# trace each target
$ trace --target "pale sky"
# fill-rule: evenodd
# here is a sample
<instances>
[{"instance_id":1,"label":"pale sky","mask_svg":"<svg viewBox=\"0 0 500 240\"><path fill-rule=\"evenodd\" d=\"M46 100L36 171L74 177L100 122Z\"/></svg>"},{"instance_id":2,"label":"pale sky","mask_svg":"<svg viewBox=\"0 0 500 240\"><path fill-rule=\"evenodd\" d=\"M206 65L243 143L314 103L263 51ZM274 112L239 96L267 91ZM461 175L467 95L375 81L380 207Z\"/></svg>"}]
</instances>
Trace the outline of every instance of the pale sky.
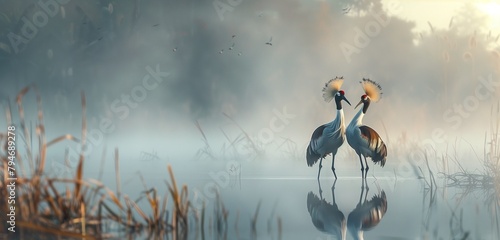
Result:
<instances>
[{"instance_id":1,"label":"pale sky","mask_svg":"<svg viewBox=\"0 0 500 240\"><path fill-rule=\"evenodd\" d=\"M399 17L415 22L417 25L415 32L424 32L429 31L428 21L435 27L444 29L448 27L451 18L456 15L459 10L466 2L464 1L456 1L448 0L440 1L418 0L397 1L391 0L384 0L383 2L390 11ZM483 31L491 30L493 35L500 33L500 1L477 0L473 1L467 1L473 3L478 9L486 14L489 18L488 24Z\"/></svg>"}]
</instances>

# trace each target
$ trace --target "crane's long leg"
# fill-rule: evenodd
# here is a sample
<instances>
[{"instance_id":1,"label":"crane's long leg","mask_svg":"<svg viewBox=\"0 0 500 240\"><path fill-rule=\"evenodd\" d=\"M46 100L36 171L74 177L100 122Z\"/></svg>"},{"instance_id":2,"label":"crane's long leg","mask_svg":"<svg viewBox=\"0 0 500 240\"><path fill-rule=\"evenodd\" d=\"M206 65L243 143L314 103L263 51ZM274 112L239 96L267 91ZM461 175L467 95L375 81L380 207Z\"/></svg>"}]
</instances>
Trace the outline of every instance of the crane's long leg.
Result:
<instances>
[{"instance_id":1,"label":"crane's long leg","mask_svg":"<svg viewBox=\"0 0 500 240\"><path fill-rule=\"evenodd\" d=\"M362 201L362 198L365 187L365 183L364 179L362 179L362 183L360 195L358 203L359 204L356 206L360 206Z\"/></svg>"},{"instance_id":2,"label":"crane's long leg","mask_svg":"<svg viewBox=\"0 0 500 240\"><path fill-rule=\"evenodd\" d=\"M318 185L320 197L321 201L323 199L322 194L322 190L320 181L318 178Z\"/></svg>"},{"instance_id":3,"label":"crane's long leg","mask_svg":"<svg viewBox=\"0 0 500 240\"><path fill-rule=\"evenodd\" d=\"M363 156L365 161L366 168L365 169L366 173L365 171L365 178L366 178L369 168L368 164L367 163L366 156Z\"/></svg>"},{"instance_id":4,"label":"crane's long leg","mask_svg":"<svg viewBox=\"0 0 500 240\"><path fill-rule=\"evenodd\" d=\"M317 178L319 182L319 180L320 174L322 166L322 163L323 157L321 157L320 160L318 174Z\"/></svg>"},{"instance_id":5,"label":"crane's long leg","mask_svg":"<svg viewBox=\"0 0 500 240\"><path fill-rule=\"evenodd\" d=\"M362 178L364 178L364 166L362 161L361 154L358 154L360 160L361 168Z\"/></svg>"},{"instance_id":6,"label":"crane's long leg","mask_svg":"<svg viewBox=\"0 0 500 240\"><path fill-rule=\"evenodd\" d=\"M331 188L332 194L333 204L336 204L335 195L334 191L335 189L335 185L337 180L336 178Z\"/></svg>"},{"instance_id":7,"label":"crane's long leg","mask_svg":"<svg viewBox=\"0 0 500 240\"><path fill-rule=\"evenodd\" d=\"M335 155L336 154L332 153L332 168L331 168L333 173L335 177L336 180L337 178L335 171L334 163L335 161Z\"/></svg>"},{"instance_id":8,"label":"crane's long leg","mask_svg":"<svg viewBox=\"0 0 500 240\"><path fill-rule=\"evenodd\" d=\"M363 204L364 203L366 203L367 199L367 197L369 190L368 184L366 182L366 177L364 181L365 185L364 183L366 191L365 193L364 200Z\"/></svg>"}]
</instances>

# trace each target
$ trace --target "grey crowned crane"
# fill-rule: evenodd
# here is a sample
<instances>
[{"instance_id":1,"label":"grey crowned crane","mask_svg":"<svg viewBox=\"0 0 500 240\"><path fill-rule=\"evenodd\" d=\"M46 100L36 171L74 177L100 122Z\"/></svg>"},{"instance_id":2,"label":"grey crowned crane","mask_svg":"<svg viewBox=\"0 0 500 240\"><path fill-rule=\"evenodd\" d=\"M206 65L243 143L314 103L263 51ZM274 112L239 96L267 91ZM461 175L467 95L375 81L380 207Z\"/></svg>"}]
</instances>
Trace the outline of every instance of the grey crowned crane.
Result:
<instances>
[{"instance_id":1,"label":"grey crowned crane","mask_svg":"<svg viewBox=\"0 0 500 240\"><path fill-rule=\"evenodd\" d=\"M344 80L343 77L336 77L325 84L323 91L323 97L326 102L329 102L333 99L335 99L337 114L334 120L318 127L313 133L306 153L307 164L310 168L320 159L318 174L318 181L322 166L322 161L328 154L332 153L332 171L336 180L337 178L334 166L334 160L338 149L343 143L345 139L345 134L344 113L343 113L341 101L344 100L351 106L350 102L346 99L344 90L340 90Z\"/></svg>"},{"instance_id":2,"label":"grey crowned crane","mask_svg":"<svg viewBox=\"0 0 500 240\"><path fill-rule=\"evenodd\" d=\"M366 157L370 157L375 164L379 162L382 167L385 165L387 154L387 149L385 144L379 135L374 129L362 124L362 120L371 102L377 102L380 98L382 94L380 85L377 83L369 79L363 79L361 83L364 90L365 94L361 96L361 100L355 107L355 108L361 104L363 104L363 106L354 117L346 129L346 135L348 143L355 151L359 157L361 168L362 178L366 178L369 168ZM363 164L361 156L364 156L365 166ZM365 168L367 172L364 172Z\"/></svg>"},{"instance_id":3,"label":"grey crowned crane","mask_svg":"<svg viewBox=\"0 0 500 240\"><path fill-rule=\"evenodd\" d=\"M363 203L362 200L363 192L365 189L364 187L366 179L363 179L359 201L356 207L348 216L347 224L347 228L352 235L355 240L364 240L363 232L370 230L379 224L387 211L387 198L385 193L383 190L377 195L373 196L371 200L367 201L368 189L367 185Z\"/></svg>"},{"instance_id":4,"label":"grey crowned crane","mask_svg":"<svg viewBox=\"0 0 500 240\"><path fill-rule=\"evenodd\" d=\"M307 196L307 208L311 218L313 224L318 230L322 232L336 237L335 239L346 240L346 232L347 228L346 219L343 213L339 209L336 203L335 198L334 190L335 186L335 181L331 189L332 193L332 199L334 201L330 204L323 198L322 194L321 185L319 185L320 193L320 198L311 191Z\"/></svg>"}]
</instances>

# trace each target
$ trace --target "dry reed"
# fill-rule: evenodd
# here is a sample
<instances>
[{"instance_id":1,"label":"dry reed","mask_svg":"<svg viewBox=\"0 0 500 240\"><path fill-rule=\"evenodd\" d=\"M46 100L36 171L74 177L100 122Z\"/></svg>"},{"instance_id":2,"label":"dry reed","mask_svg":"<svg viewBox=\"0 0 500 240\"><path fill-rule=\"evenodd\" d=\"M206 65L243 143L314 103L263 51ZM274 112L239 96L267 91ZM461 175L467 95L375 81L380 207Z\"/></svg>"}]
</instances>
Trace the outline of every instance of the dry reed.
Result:
<instances>
[{"instance_id":1,"label":"dry reed","mask_svg":"<svg viewBox=\"0 0 500 240\"><path fill-rule=\"evenodd\" d=\"M16 206L17 211L16 220L19 233L29 239L33 236L42 236L62 238L99 239L114 238L123 230L130 239L146 234L148 238L186 239L189 231L189 213L196 210L191 207L186 184L179 188L171 166L166 166L170 179L166 183L168 191L162 198L155 188L148 189L141 175L140 177L145 189L135 201L121 191L119 167L119 150L115 149L114 154L116 181L116 192L105 186L101 181L106 151L103 150L101 167L98 180L94 179L85 180L83 171L85 163L84 151L86 143L87 130L85 93L81 92L82 121L81 138L66 134L47 141L45 135L41 97L36 87L26 87L15 97L19 115L19 133L24 152L16 152L17 179ZM48 148L64 142L80 144L82 150L78 157L78 161L73 177L65 177L61 175L51 176L46 171L46 156ZM37 120L34 135L32 129L26 123L23 100L30 90L35 90L37 107ZM0 133L0 170L3 174L0 183L0 192L4 197L8 194L7 185L7 138L5 133ZM223 239L227 239L227 223L229 213L218 195L215 205L216 230ZM206 215L204 202L201 214L201 237L205 240L205 221ZM13 116L9 105L5 108L7 125L13 125ZM251 222L253 232L256 232L256 222L261 203L259 202L254 217ZM0 201L0 214L4 212L9 206L3 197ZM64 157L65 167L69 161L69 152L66 148ZM146 210L140 207L144 198L151 210ZM199 124L196 124L208 146L208 141ZM167 207L169 198L172 200L172 209ZM250 141L248 134L241 129L246 139ZM234 144L243 138L238 138L230 142ZM278 219L279 228L281 232L281 219ZM3 221L0 226L6 229Z\"/></svg>"}]
</instances>

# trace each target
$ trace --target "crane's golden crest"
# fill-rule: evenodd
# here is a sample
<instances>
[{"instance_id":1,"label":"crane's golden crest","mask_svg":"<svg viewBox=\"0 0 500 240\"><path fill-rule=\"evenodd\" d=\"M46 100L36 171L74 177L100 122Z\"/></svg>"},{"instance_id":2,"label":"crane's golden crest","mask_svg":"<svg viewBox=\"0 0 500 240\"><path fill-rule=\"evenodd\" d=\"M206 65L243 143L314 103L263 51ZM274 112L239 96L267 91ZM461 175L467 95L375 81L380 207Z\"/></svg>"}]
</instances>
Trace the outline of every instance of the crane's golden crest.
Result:
<instances>
[{"instance_id":1,"label":"crane's golden crest","mask_svg":"<svg viewBox=\"0 0 500 240\"><path fill-rule=\"evenodd\" d=\"M369 96L371 101L377 102L382 96L382 89L380 85L374 81L372 80L363 78L363 80L359 83L361 83L364 90L367 96L368 95Z\"/></svg>"},{"instance_id":2,"label":"crane's golden crest","mask_svg":"<svg viewBox=\"0 0 500 240\"><path fill-rule=\"evenodd\" d=\"M340 90L344 80L343 77L336 77L336 78L329 80L325 85L322 91L323 91L323 97L326 102L330 102Z\"/></svg>"}]
</instances>

